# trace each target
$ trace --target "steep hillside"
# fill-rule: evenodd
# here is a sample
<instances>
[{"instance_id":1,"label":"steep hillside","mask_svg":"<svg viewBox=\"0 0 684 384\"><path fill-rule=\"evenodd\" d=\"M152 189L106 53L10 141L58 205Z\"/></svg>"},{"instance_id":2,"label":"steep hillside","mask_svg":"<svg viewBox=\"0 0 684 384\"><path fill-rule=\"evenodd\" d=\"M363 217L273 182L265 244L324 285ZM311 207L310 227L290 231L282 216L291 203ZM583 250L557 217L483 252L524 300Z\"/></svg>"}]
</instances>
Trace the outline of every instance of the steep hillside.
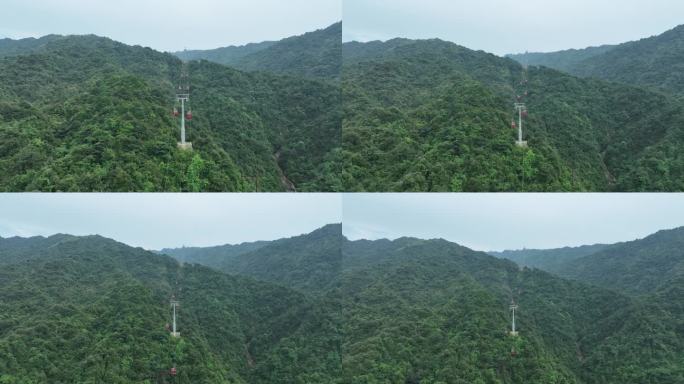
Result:
<instances>
[{"instance_id":1,"label":"steep hillside","mask_svg":"<svg viewBox=\"0 0 684 384\"><path fill-rule=\"evenodd\" d=\"M663 230L642 239L607 245L594 245L571 248L493 252L492 255L512 260L521 265L538 268L566 278L593 284L631 295L647 295L673 289L673 285L680 285L684 280L684 227L670 230Z\"/></svg>"},{"instance_id":2,"label":"steep hillside","mask_svg":"<svg viewBox=\"0 0 684 384\"><path fill-rule=\"evenodd\" d=\"M586 77L594 77L627 84L644 86L679 95L684 95L684 24L659 35L606 48L603 52L594 48L590 48L583 50L567 51L544 54L533 54L511 55L516 60L534 65L542 65L563 70L576 75Z\"/></svg>"},{"instance_id":3,"label":"steep hillside","mask_svg":"<svg viewBox=\"0 0 684 384\"><path fill-rule=\"evenodd\" d=\"M672 230L661 231L643 239L617 244L605 249L567 263L558 272L561 276L590 283L628 293L633 295L654 293L667 288L669 285L684 282L684 227Z\"/></svg>"},{"instance_id":4,"label":"steep hillside","mask_svg":"<svg viewBox=\"0 0 684 384\"><path fill-rule=\"evenodd\" d=\"M549 52L545 53L539 52L528 52L520 54L510 54L505 56L517 61L526 66L530 65L537 66L543 66L559 70L564 72L573 73L574 69L578 67L583 61L595 56L603 54L611 50L617 46L614 45L604 45L596 47L590 47L582 49L571 49L554 52Z\"/></svg>"},{"instance_id":5,"label":"steep hillside","mask_svg":"<svg viewBox=\"0 0 684 384\"><path fill-rule=\"evenodd\" d=\"M488 252L493 256L508 259L515 262L519 265L543 270L554 273L561 271L568 262L586 256L608 248L611 245L599 244L574 247L567 247L555 249L536 249L508 250L500 252Z\"/></svg>"},{"instance_id":6,"label":"steep hillside","mask_svg":"<svg viewBox=\"0 0 684 384\"><path fill-rule=\"evenodd\" d=\"M229 274L236 274L248 276L264 281L275 283L309 293L321 293L340 275L342 264L342 224L331 224L308 234L268 242L194 249L191 253L191 260L214 268ZM182 249L167 249L162 252L184 261L187 253Z\"/></svg>"},{"instance_id":7,"label":"steep hillside","mask_svg":"<svg viewBox=\"0 0 684 384\"><path fill-rule=\"evenodd\" d=\"M15 260L0 269L0 383L72 382L145 383L187 382L198 383L330 383L340 374L338 340L334 315L324 302L314 302L302 295L284 288L242 277L231 277L200 266L181 266L171 258L154 254L99 237L68 237L45 243L45 239L13 239L13 248L34 249L29 260ZM180 338L172 338L164 327L170 320L169 298L172 294L180 301L179 318ZM4 246L0 253L0 260L12 260L12 254ZM178 368L174 379L169 374L171 367Z\"/></svg>"},{"instance_id":8,"label":"steep hillside","mask_svg":"<svg viewBox=\"0 0 684 384\"><path fill-rule=\"evenodd\" d=\"M237 47L229 47L203 51L187 51L174 53L183 60L192 60L203 59L231 66L246 71L261 71L320 79L328 79L339 80L341 67L342 23L338 22L326 28L281 40L277 42L266 42Z\"/></svg>"},{"instance_id":9,"label":"steep hillside","mask_svg":"<svg viewBox=\"0 0 684 384\"><path fill-rule=\"evenodd\" d=\"M159 53L148 48L132 47L94 36L72 36L51 41L37 53L0 59L3 70L0 80L0 190L11 191L38 190L45 191L234 191L333 190L338 188L338 154L340 130L339 90L334 86L318 82L266 74L249 74L208 62L193 62L188 67L192 92L190 104L195 116L188 128L189 139L196 149L192 152L177 151L178 123L170 114L174 101L173 89L181 69L181 61L168 54Z\"/></svg>"},{"instance_id":10,"label":"steep hillside","mask_svg":"<svg viewBox=\"0 0 684 384\"><path fill-rule=\"evenodd\" d=\"M399 39L381 43L346 43L344 50L343 87L344 101L343 142L344 154L343 181L347 190L389 191L672 191L684 189L684 159L681 154L684 139L684 106L677 99L638 88L574 77L546 68L531 67L526 69L514 61L438 40L414 41ZM524 93L529 115L525 127L525 136L530 148L515 147L516 132L511 127L515 97Z\"/></svg>"},{"instance_id":11,"label":"steep hillside","mask_svg":"<svg viewBox=\"0 0 684 384\"><path fill-rule=\"evenodd\" d=\"M236 66L242 58L249 55L267 48L278 42L272 41L267 41L259 43L252 43L241 46L231 46L205 50L185 50L172 53L183 61L198 60L207 60L213 62L230 66Z\"/></svg>"},{"instance_id":12,"label":"steep hillside","mask_svg":"<svg viewBox=\"0 0 684 384\"><path fill-rule=\"evenodd\" d=\"M256 241L258 242L244 243L233 245L225 245L210 247L194 247L168 248L162 249L159 253L171 256L180 262L191 264L199 264L221 270L224 264L229 263L232 259L245 253L254 251L270 243L269 241Z\"/></svg>"},{"instance_id":13,"label":"steep hillside","mask_svg":"<svg viewBox=\"0 0 684 384\"><path fill-rule=\"evenodd\" d=\"M682 300L642 299L582 283L565 280L542 271L520 268L513 263L442 240L403 238L393 241L344 240L337 226L328 226L309 235L274 241L254 252L227 257L228 272L280 283L334 304L340 320L340 356L342 363L341 383L374 382L404 383L443 382L523 383L673 383L684 379L684 313ZM508 306L513 298L519 306L517 321L520 337L507 336L511 321ZM323 251L341 247L339 253ZM202 255L200 248L192 253Z\"/></svg>"},{"instance_id":14,"label":"steep hillside","mask_svg":"<svg viewBox=\"0 0 684 384\"><path fill-rule=\"evenodd\" d=\"M48 35L40 38L27 38L16 40L10 39L8 38L0 39L0 57L12 56L31 53L44 49L49 42L64 38L57 35Z\"/></svg>"},{"instance_id":15,"label":"steep hillside","mask_svg":"<svg viewBox=\"0 0 684 384\"><path fill-rule=\"evenodd\" d=\"M364 382L387 380L391 382L580 383L639 383L676 382L684 377L684 371L677 365L683 362L684 333L680 327L682 319L653 303L646 303L604 290L566 281L537 270L518 269L514 264L440 240L402 239L396 248L381 240L375 253L373 241L359 245L354 242L345 244L344 258L357 257L353 250L365 249L363 258L377 259L377 255L383 255L381 262L372 261L366 269L346 270L335 289L343 300L344 327L343 362L345 377ZM518 321L520 338L506 336L505 331L511 322L507 310L511 297L519 304Z\"/></svg>"}]
</instances>

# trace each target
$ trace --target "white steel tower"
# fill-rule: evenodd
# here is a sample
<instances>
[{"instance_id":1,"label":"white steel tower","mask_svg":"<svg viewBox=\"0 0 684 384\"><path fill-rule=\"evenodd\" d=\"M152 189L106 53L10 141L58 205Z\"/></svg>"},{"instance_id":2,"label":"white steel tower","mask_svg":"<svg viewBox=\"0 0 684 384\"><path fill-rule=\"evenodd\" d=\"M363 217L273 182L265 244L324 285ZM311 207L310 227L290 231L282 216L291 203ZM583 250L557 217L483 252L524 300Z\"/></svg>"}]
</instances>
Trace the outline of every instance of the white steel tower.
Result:
<instances>
[{"instance_id":1,"label":"white steel tower","mask_svg":"<svg viewBox=\"0 0 684 384\"><path fill-rule=\"evenodd\" d=\"M192 114L189 110L186 114L185 108L186 104L189 100L189 94L190 92L187 73L184 68L182 71L179 85L176 94L176 100L180 102L181 108L180 118L181 120L181 140L178 144L178 148L185 150L192 150L192 143L186 141L186 131L185 126L186 120L192 120ZM173 114L177 117L177 112Z\"/></svg>"},{"instance_id":2,"label":"white steel tower","mask_svg":"<svg viewBox=\"0 0 684 384\"><path fill-rule=\"evenodd\" d=\"M173 313L172 331L171 334L174 337L180 337L180 332L177 332L176 323L176 310L179 305L179 302L174 298L176 297L172 297L170 303L172 307Z\"/></svg>"},{"instance_id":3,"label":"white steel tower","mask_svg":"<svg viewBox=\"0 0 684 384\"><path fill-rule=\"evenodd\" d=\"M527 112L525 104L520 102L515 102L514 107L518 114L518 139L515 144L521 147L527 147L527 141L522 140L523 136L522 132L523 128L523 117Z\"/></svg>"},{"instance_id":4,"label":"white steel tower","mask_svg":"<svg viewBox=\"0 0 684 384\"><path fill-rule=\"evenodd\" d=\"M510 306L509 307L512 313L512 326L511 330L509 334L512 336L518 336L518 332L516 331L515 316L515 312L518 308L518 304L517 306L514 301L512 301Z\"/></svg>"}]
</instances>

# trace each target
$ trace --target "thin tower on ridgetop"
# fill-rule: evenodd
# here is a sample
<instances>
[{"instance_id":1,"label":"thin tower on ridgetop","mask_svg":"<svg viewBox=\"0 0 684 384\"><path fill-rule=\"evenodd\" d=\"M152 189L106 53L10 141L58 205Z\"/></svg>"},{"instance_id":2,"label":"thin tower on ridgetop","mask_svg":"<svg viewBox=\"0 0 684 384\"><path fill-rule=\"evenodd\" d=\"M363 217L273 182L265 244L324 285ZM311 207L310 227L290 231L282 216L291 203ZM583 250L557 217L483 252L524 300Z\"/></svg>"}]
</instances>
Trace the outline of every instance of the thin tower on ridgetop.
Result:
<instances>
[{"instance_id":1,"label":"thin tower on ridgetop","mask_svg":"<svg viewBox=\"0 0 684 384\"><path fill-rule=\"evenodd\" d=\"M192 143L186 141L186 120L192 120L192 113L189 109L186 114L185 109L186 103L189 101L190 89L186 64L184 64L181 73L179 84L176 93L176 100L180 102L181 108L180 116L181 124L181 139L178 143L178 148L182 150L192 150ZM174 107L174 116L178 118L178 110Z\"/></svg>"},{"instance_id":2,"label":"thin tower on ridgetop","mask_svg":"<svg viewBox=\"0 0 684 384\"><path fill-rule=\"evenodd\" d=\"M171 335L174 337L180 337L180 332L177 332L176 321L176 310L179 305L179 303L175 298L175 296L172 296L170 303L172 307L173 315L172 330Z\"/></svg>"},{"instance_id":3,"label":"thin tower on ridgetop","mask_svg":"<svg viewBox=\"0 0 684 384\"><path fill-rule=\"evenodd\" d=\"M514 103L514 107L518 115L518 121L517 126L514 120L512 123L512 127L518 129L518 138L516 142L516 145L523 148L527 147L527 141L523 141L523 119L527 117L528 112L525 103L522 101L528 92L525 89L523 94L516 96L516 102ZM526 72L523 72L523 77L520 83L521 88L526 88L527 83Z\"/></svg>"},{"instance_id":4,"label":"thin tower on ridgetop","mask_svg":"<svg viewBox=\"0 0 684 384\"><path fill-rule=\"evenodd\" d=\"M510 332L510 336L518 336L518 332L516 330L515 316L515 312L518 308L518 306L512 299L510 307L508 308L511 310L512 314L512 327Z\"/></svg>"}]
</instances>

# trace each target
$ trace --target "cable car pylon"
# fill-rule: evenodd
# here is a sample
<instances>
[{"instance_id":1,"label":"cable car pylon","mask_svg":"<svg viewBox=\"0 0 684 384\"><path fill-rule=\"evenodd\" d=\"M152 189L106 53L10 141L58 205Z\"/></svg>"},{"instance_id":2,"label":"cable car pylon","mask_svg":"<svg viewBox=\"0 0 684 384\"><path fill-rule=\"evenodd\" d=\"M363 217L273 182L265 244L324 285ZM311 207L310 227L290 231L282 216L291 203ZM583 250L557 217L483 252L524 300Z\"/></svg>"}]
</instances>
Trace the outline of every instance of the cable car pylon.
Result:
<instances>
[{"instance_id":1,"label":"cable car pylon","mask_svg":"<svg viewBox=\"0 0 684 384\"><path fill-rule=\"evenodd\" d=\"M179 306L179 302L175 299L175 296L172 296L170 302L172 309L172 325L171 336L174 337L180 337L180 332L177 332L176 321L177 307Z\"/></svg>"},{"instance_id":2,"label":"cable car pylon","mask_svg":"<svg viewBox=\"0 0 684 384\"><path fill-rule=\"evenodd\" d=\"M518 308L518 304L515 304L514 300L511 300L511 304L510 304L509 308L512 314L512 323L511 330L509 333L509 335L514 337L518 336L518 332L516 330L515 313Z\"/></svg>"},{"instance_id":3,"label":"cable car pylon","mask_svg":"<svg viewBox=\"0 0 684 384\"><path fill-rule=\"evenodd\" d=\"M522 94L516 96L516 102L514 103L514 107L517 113L518 117L518 123L516 124L514 119L512 122L512 128L518 128L518 137L515 143L518 147L525 148L528 146L526 141L523 140L523 119L527 117L528 114L526 106L523 99L529 93L525 90ZM523 73L523 77L520 84L521 87L526 87L527 81L526 75L524 71Z\"/></svg>"},{"instance_id":4,"label":"cable car pylon","mask_svg":"<svg viewBox=\"0 0 684 384\"><path fill-rule=\"evenodd\" d=\"M189 101L190 89L186 64L183 65L179 82L176 92L176 101L180 103L181 110L180 115L181 124L180 129L180 140L178 143L178 148L182 150L192 150L192 142L186 142L186 120L192 120L192 112L189 108L187 112L185 110L186 105ZM173 113L174 117L179 117L178 109L175 106Z\"/></svg>"}]
</instances>

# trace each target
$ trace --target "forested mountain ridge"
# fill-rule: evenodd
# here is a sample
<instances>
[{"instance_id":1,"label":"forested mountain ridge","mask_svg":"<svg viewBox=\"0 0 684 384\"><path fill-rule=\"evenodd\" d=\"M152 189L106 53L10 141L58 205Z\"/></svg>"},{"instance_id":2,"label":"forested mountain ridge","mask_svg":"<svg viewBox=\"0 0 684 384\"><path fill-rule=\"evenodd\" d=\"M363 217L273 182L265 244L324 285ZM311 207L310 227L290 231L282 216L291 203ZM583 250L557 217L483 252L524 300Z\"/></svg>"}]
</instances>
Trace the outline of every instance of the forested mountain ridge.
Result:
<instances>
[{"instance_id":1,"label":"forested mountain ridge","mask_svg":"<svg viewBox=\"0 0 684 384\"><path fill-rule=\"evenodd\" d=\"M4 70L0 76L0 168L0 190L13 191L35 190L48 191L262 191L302 190L337 190L340 127L339 88L322 82L261 73L245 73L207 61L187 64L192 92L190 104L195 116L188 126L188 140L194 143L194 152L177 151L178 121L171 116L175 88L183 63L171 55L140 47L133 47L95 36L71 36L55 39L33 53L0 59Z\"/></svg>"},{"instance_id":2,"label":"forested mountain ridge","mask_svg":"<svg viewBox=\"0 0 684 384\"><path fill-rule=\"evenodd\" d=\"M239 47L228 47L202 51L184 51L173 53L183 60L191 60L204 59L231 66L241 70L250 71L262 71L280 74L286 74L311 78L330 80L339 80L341 68L342 30L342 22L338 22L326 28L296 36L291 37L275 42L266 42L251 44Z\"/></svg>"},{"instance_id":3,"label":"forested mountain ridge","mask_svg":"<svg viewBox=\"0 0 684 384\"><path fill-rule=\"evenodd\" d=\"M39 244L46 239L14 240L15 248L33 248L32 258L20 260L15 259L11 249L0 249L0 261L15 260L0 269L0 383L74 382L145 383L189 382L202 383L330 383L340 375L340 362L336 348L338 336L333 315L323 300L315 302L296 292L252 279L222 274L197 265L182 266L171 258L132 248L98 236L53 238L52 245ZM172 338L164 328L171 318L169 299L173 294L180 301L179 318L180 338ZM171 367L177 368L178 375L173 379L169 374Z\"/></svg>"},{"instance_id":4,"label":"forested mountain ridge","mask_svg":"<svg viewBox=\"0 0 684 384\"><path fill-rule=\"evenodd\" d=\"M248 242L234 245L228 244L219 246L207 247L196 247L166 248L159 251L157 253L168 255L183 263L194 264L200 264L221 270L223 265L235 257L245 253L253 251L262 247L270 243L270 241L258 241L254 242Z\"/></svg>"},{"instance_id":5,"label":"forested mountain ridge","mask_svg":"<svg viewBox=\"0 0 684 384\"><path fill-rule=\"evenodd\" d=\"M593 284L631 295L646 295L672 289L671 285L681 285L684 281L684 227L659 231L642 239L606 245L598 245L559 249L508 251L491 254L516 261L521 265L528 265L551 272L562 277Z\"/></svg>"},{"instance_id":6,"label":"forested mountain ridge","mask_svg":"<svg viewBox=\"0 0 684 384\"><path fill-rule=\"evenodd\" d=\"M188 50L173 52L174 55L185 61L200 60L207 60L213 62L230 66L236 66L243 57L265 49L276 43L275 41L266 41L258 43L252 43L241 46L231 46L205 50Z\"/></svg>"},{"instance_id":7,"label":"forested mountain ridge","mask_svg":"<svg viewBox=\"0 0 684 384\"><path fill-rule=\"evenodd\" d=\"M520 62L535 65L542 65L559 69L578 76L587 77L594 77L627 84L645 86L665 92L684 96L684 37L684 24L658 35L613 46L608 46L601 50L594 48L538 54L534 53L530 54L508 55Z\"/></svg>"},{"instance_id":8,"label":"forested mountain ridge","mask_svg":"<svg viewBox=\"0 0 684 384\"><path fill-rule=\"evenodd\" d=\"M331 224L310 233L279 240L205 248L196 248L192 250L192 258L186 261L185 256L187 251L183 248L162 250L160 251L181 261L200 263L227 273L249 276L260 280L278 284L307 293L318 293L325 290L340 274L342 266L342 224Z\"/></svg>"},{"instance_id":9,"label":"forested mountain ridge","mask_svg":"<svg viewBox=\"0 0 684 384\"><path fill-rule=\"evenodd\" d=\"M343 139L344 156L343 179L347 190L390 191L580 191L683 190L682 163L684 108L675 98L638 88L570 76L554 70L536 67L524 68L514 61L439 40L416 40L396 39L383 43L345 43L343 50L343 82L344 104ZM515 132L511 128L515 95L529 91L525 101L529 110L524 132L530 148L522 149L514 146Z\"/></svg>"},{"instance_id":10,"label":"forested mountain ridge","mask_svg":"<svg viewBox=\"0 0 684 384\"><path fill-rule=\"evenodd\" d=\"M585 60L592 57L603 54L616 47L615 45L602 45L602 46L583 48L585 49L571 49L554 52L529 52L518 54L508 54L506 57L513 59L526 66L530 65L547 67L570 73Z\"/></svg>"},{"instance_id":11,"label":"forested mountain ridge","mask_svg":"<svg viewBox=\"0 0 684 384\"><path fill-rule=\"evenodd\" d=\"M364 372L360 377L367 378L392 377L392 382L454 382L547 383L604 383L678 382L684 373L677 365L682 362L682 332L677 330L676 316L657 307L605 290L566 281L536 270L519 269L511 263L441 240L405 239L412 245L402 245L384 256L386 261L363 270L354 270L344 274L339 288L346 299L343 311L348 336L343 347L345 372ZM519 304L518 323L522 335L519 339L506 336L504 330L511 327L507 307L512 297ZM644 345L659 345L647 351L639 348ZM516 349L517 356L510 356L511 347Z\"/></svg>"},{"instance_id":12,"label":"forested mountain ridge","mask_svg":"<svg viewBox=\"0 0 684 384\"><path fill-rule=\"evenodd\" d=\"M237 275L226 275L198 265L180 264L172 259L97 236L79 237L62 235L40 238L0 240L0 363L0 379L6 383L88 381L169 383L168 369L178 368L176 380L203 383L370 383L467 382L502 383L676 383L684 378L682 315L674 301L667 306L577 282L569 281L445 241L404 238L392 241L344 240L338 223L304 235L260 244L245 272L280 282L280 286ZM334 255L333 260L343 259L326 284L316 286L306 273L292 273L320 255ZM173 293L181 302L179 327L181 338L173 339L164 330L170 311L167 301ZM519 304L518 321L519 338L506 335L511 323L507 307L512 298ZM200 257L200 249L192 250L193 257Z\"/></svg>"},{"instance_id":13,"label":"forested mountain ridge","mask_svg":"<svg viewBox=\"0 0 684 384\"><path fill-rule=\"evenodd\" d=\"M564 267L567 262L595 253L610 246L606 244L595 244L593 245L587 245L576 247L567 247L555 249L534 249L512 250L507 250L499 252L488 252L490 255L511 260L521 266L536 268L550 272L556 273Z\"/></svg>"},{"instance_id":14,"label":"forested mountain ridge","mask_svg":"<svg viewBox=\"0 0 684 384\"><path fill-rule=\"evenodd\" d=\"M399 383L416 382L553 383L674 383L684 378L682 315L663 301L647 301L578 282L568 281L538 270L521 269L513 263L442 240L403 238L395 240L345 240L334 225L309 235L274 241L258 249L254 255L245 252L239 256L248 259L249 268L229 272L266 279L334 302L340 316L341 332L342 383L381 382ZM326 284L313 284L309 273L296 273L314 254L320 261L334 236L342 237L340 268L330 264L321 271L337 271ZM520 305L518 321L521 338L511 338L504 332L511 327L508 306L512 298ZM282 244L284 248L276 251L276 244Z\"/></svg>"},{"instance_id":15,"label":"forested mountain ridge","mask_svg":"<svg viewBox=\"0 0 684 384\"><path fill-rule=\"evenodd\" d=\"M7 38L0 39L0 57L11 56L30 53L37 51L44 48L46 44L63 37L56 35L48 35L40 38L27 38L15 40Z\"/></svg>"}]
</instances>

